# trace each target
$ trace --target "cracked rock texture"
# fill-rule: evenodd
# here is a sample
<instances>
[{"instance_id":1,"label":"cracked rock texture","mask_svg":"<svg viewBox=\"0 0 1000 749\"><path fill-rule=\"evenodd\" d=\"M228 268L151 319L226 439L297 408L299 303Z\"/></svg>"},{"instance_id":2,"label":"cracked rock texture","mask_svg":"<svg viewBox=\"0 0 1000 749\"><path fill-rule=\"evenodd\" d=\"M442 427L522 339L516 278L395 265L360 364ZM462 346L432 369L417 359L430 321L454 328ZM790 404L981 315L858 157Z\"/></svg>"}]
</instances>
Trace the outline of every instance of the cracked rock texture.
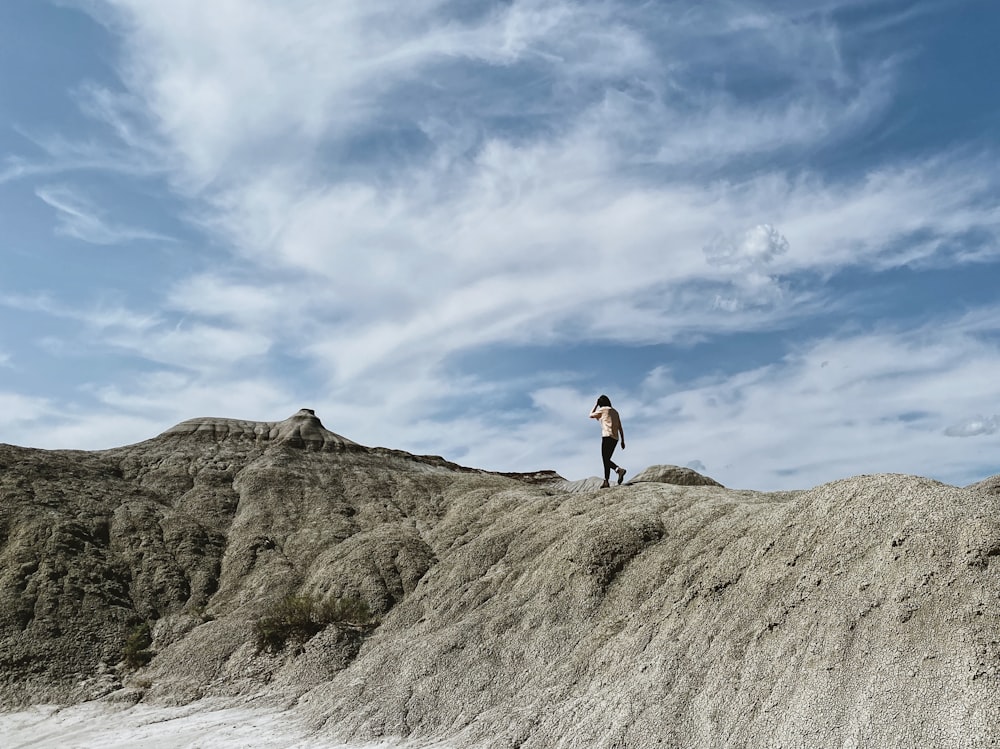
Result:
<instances>
[{"instance_id":1,"label":"cracked rock texture","mask_svg":"<svg viewBox=\"0 0 1000 749\"><path fill-rule=\"evenodd\" d=\"M281 423L196 418L138 445L97 452L45 451L0 445L0 698L3 706L96 699L184 704L208 695L291 706L322 736L346 742L404 738L419 746L441 741L455 747L983 747L996 745L1000 724L1000 497L997 476L963 489L904 474L859 476L798 492L763 493L728 489L686 467L653 466L623 485L601 491L592 480L569 482L550 472L496 474L384 448L366 448L328 430L306 408ZM290 594L320 600L360 597L377 617L377 626L332 625L275 653L257 648L253 628L262 615ZM123 661L125 643L146 622L152 634L142 665Z\"/></svg>"}]
</instances>

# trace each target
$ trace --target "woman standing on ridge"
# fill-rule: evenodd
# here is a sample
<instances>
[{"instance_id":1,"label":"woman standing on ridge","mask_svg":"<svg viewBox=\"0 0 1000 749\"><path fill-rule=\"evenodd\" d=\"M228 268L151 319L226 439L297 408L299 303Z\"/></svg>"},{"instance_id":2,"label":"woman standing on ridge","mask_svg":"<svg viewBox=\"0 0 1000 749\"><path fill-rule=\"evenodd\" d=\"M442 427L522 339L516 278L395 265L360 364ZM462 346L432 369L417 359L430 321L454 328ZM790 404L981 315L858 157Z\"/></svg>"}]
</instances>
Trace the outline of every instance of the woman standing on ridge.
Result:
<instances>
[{"instance_id":1,"label":"woman standing on ridge","mask_svg":"<svg viewBox=\"0 0 1000 749\"><path fill-rule=\"evenodd\" d=\"M612 407L610 399L606 395L602 395L598 398L595 406L590 414L590 418L599 419L602 430L602 455L604 466L604 479L601 489L610 487L609 480L610 472L613 468L618 476L618 485L622 482L627 469L617 466L611 458L620 437L621 449L625 450L625 439L619 413Z\"/></svg>"}]
</instances>

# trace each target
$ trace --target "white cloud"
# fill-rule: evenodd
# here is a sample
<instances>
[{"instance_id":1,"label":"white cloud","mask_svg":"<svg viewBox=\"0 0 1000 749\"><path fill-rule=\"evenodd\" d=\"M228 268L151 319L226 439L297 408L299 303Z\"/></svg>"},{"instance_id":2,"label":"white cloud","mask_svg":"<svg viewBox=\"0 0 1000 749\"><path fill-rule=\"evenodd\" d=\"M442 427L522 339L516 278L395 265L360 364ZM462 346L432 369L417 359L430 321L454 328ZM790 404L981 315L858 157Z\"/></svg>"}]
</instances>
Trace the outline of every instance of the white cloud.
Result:
<instances>
[{"instance_id":1,"label":"white cloud","mask_svg":"<svg viewBox=\"0 0 1000 749\"><path fill-rule=\"evenodd\" d=\"M11 392L0 391L0 413L4 414L3 422L11 434L18 425L38 419L47 415L52 411L52 402L45 398L33 397Z\"/></svg>"},{"instance_id":2,"label":"white cloud","mask_svg":"<svg viewBox=\"0 0 1000 749\"><path fill-rule=\"evenodd\" d=\"M873 75L865 81L845 101L839 97L823 98L815 91L787 101L750 105L736 103L723 95L703 110L687 117L681 112L664 112L664 126L669 134L655 155L656 162L673 166L696 164L723 164L738 158L806 148L818 143L841 140L873 120L887 108L891 79L890 71L874 71Z\"/></svg>"},{"instance_id":3,"label":"white cloud","mask_svg":"<svg viewBox=\"0 0 1000 749\"><path fill-rule=\"evenodd\" d=\"M171 365L182 369L223 376L226 371L236 371L249 359L266 355L275 340L267 331L258 331L251 327L215 324L196 319L190 322L184 319L173 320L164 312L144 313L119 305L101 304L80 309L55 300L49 296L0 295L0 304L23 311L40 313L74 323L77 327L63 336L51 336L40 340L51 352L63 357L91 355L96 350L116 350L139 357L145 361Z\"/></svg>"},{"instance_id":4,"label":"white cloud","mask_svg":"<svg viewBox=\"0 0 1000 749\"><path fill-rule=\"evenodd\" d=\"M659 463L687 464L728 485L749 488L805 488L849 475L880 472L912 473L962 483L996 472L996 443L949 439L945 428L955 424L954 414L974 412L979 405L996 400L995 372L1000 363L1000 346L981 336L981 321L960 318L917 329L837 336L805 342L800 350L775 364L679 384L665 366L653 370L639 388L609 392L624 421L628 448L615 460L632 470ZM506 470L554 467L571 479L596 474L601 470L597 437L585 416L597 393L571 386L544 386L533 391L533 402L507 412L511 419L492 424L487 416L461 419L460 439L442 434L438 443L456 451L464 443L464 461ZM961 422L961 435L992 434L1000 419L991 417Z\"/></svg>"},{"instance_id":5,"label":"white cloud","mask_svg":"<svg viewBox=\"0 0 1000 749\"><path fill-rule=\"evenodd\" d=\"M319 140L354 133L378 117L393 117L393 98L416 105L405 89L446 87L447 75L438 83L435 71L449 61L464 60L506 67L525 60L572 69L574 75L607 75L649 62L634 31L608 20L608 11L599 4L517 2L463 21L446 15L444 2L425 0L401 4L384 0L327 4L229 1L208 5L190 0L179 0L168 9L132 0L109 0L105 5L119 11L118 21L107 21L125 31L129 49L128 82L157 123L158 131L181 158L179 175L193 189L253 174L262 156L292 164L308 157Z\"/></svg>"},{"instance_id":6,"label":"white cloud","mask_svg":"<svg viewBox=\"0 0 1000 749\"><path fill-rule=\"evenodd\" d=\"M23 158L15 156L9 156L4 159L4 164L2 169L0 169L0 184L2 184L19 179L27 175L39 172L38 168L28 163Z\"/></svg>"},{"instance_id":7,"label":"white cloud","mask_svg":"<svg viewBox=\"0 0 1000 749\"><path fill-rule=\"evenodd\" d=\"M788 240L770 224L760 224L746 231L738 240L718 235L704 250L708 264L724 268L730 275L731 294L715 296L714 307L729 312L737 312L749 305L763 305L778 303L782 296L780 280L767 271L775 258L788 252L789 246Z\"/></svg>"},{"instance_id":8,"label":"white cloud","mask_svg":"<svg viewBox=\"0 0 1000 749\"><path fill-rule=\"evenodd\" d=\"M11 392L0 392L0 409L5 415L0 427L0 442L52 449L105 449L149 439L177 423L193 417L233 417L265 421L280 420L313 403L296 399L285 385L252 372L223 379L194 372L161 370L137 375L120 376L116 385L84 385L69 399L39 398ZM333 409L320 407L320 415L333 416Z\"/></svg>"},{"instance_id":9,"label":"white cloud","mask_svg":"<svg viewBox=\"0 0 1000 749\"><path fill-rule=\"evenodd\" d=\"M128 55L124 73L132 95L126 98L91 86L89 111L110 121L125 142L150 151L150 143L136 139L135 128L149 117L156 127L156 141L171 149L175 176L194 190L257 175L262 165L308 170L319 143L343 140L376 124L424 128L439 149L448 150L438 136L455 131L434 126L442 117L480 127L483 116L550 116L553 132L565 131L572 116L580 127L598 131L613 144L644 145L648 158L675 165L706 159L716 162L741 154L810 144L854 130L880 111L891 88L891 64L848 75L841 59L837 35L830 24L774 12L745 12L735 19L727 7L641 9L628 4L521 0L459 18L442 2L343 2L333 5L264 2L211 3L177 0L168 11L136 0L110 0L103 7L117 9L118 21L103 20L126 35ZM720 47L732 72L778 73L787 80L784 94L752 106L736 100L725 77L704 86L705 70L720 70ZM516 73L510 86L489 76L487 69ZM469 80L469 70L481 64L485 87ZM427 100L440 102L436 113ZM706 88L720 92L706 98Z\"/></svg>"},{"instance_id":10,"label":"white cloud","mask_svg":"<svg viewBox=\"0 0 1000 749\"><path fill-rule=\"evenodd\" d=\"M815 340L780 362L727 376L679 384L666 368L658 368L633 392L606 388L623 415L628 441L616 460L633 472L653 463L686 464L728 485L751 488L802 488L857 473L893 471L931 475L945 481L987 475L996 449L987 442L948 439L945 430L958 424L953 414L968 413L994 397L1000 349L978 336L976 324L957 319L946 326ZM515 390L528 389L530 400L496 407L510 395L509 383L455 378L433 369L415 370L402 379L385 370L304 401L281 383L249 374L222 382L211 376L165 371L143 375L125 386L103 386L94 391L100 406L87 412L63 412L51 402L0 401L6 410L18 414L17 442L55 447L108 446L146 438L183 419L201 415L280 420L303 406L315 408L327 427L361 442L442 455L468 465L503 470L555 469L571 479L600 473L599 437L587 415L596 393L573 382L575 373L529 375ZM997 417L986 417L978 426L964 420L962 435L997 427ZM468 404L459 415L442 413L442 406L457 402Z\"/></svg>"},{"instance_id":11,"label":"white cloud","mask_svg":"<svg viewBox=\"0 0 1000 749\"><path fill-rule=\"evenodd\" d=\"M283 214L281 226L259 236L272 237L270 262L281 262L309 278L323 277L327 293L310 296L320 314L339 321L309 347L338 371L358 372L396 362L410 350L438 359L466 347L501 342L546 342L561 334L582 338L671 341L681 331L727 329L714 307L752 313L733 321L744 329L757 329L798 314L814 312L822 289L785 291L780 277L805 271L829 272L849 265L882 266L911 261L892 248L918 230L948 237L975 225L991 231L992 208L966 209L965 224L953 224L959 204L974 205L979 188L958 178L959 168L929 190L930 172L910 170L907 178L871 179L849 186L780 182L766 177L733 191L723 186L698 193L680 186L646 186L607 175L609 164L587 165L595 156L572 159L583 150L563 144L526 153L503 146L503 158L483 154L465 180L453 179L454 198L416 184L413 190L379 194L367 188L336 189L305 196ZM759 215L766 210L780 212L790 228L781 232L762 224L705 260L700 248L718 231L719 218ZM938 248L909 246L928 260ZM558 184L544 178L545 174L561 174ZM852 215L864 204L867 217ZM239 226L246 210L231 220ZM784 251L793 240L796 252Z\"/></svg>"},{"instance_id":12,"label":"white cloud","mask_svg":"<svg viewBox=\"0 0 1000 749\"><path fill-rule=\"evenodd\" d=\"M172 328L165 327L137 335L131 330L107 330L95 338L99 342L135 353L149 361L172 365L188 370L214 372L220 375L235 369L247 359L263 356L270 348L272 341L268 336L249 330L243 330L200 323L186 324L182 321Z\"/></svg>"},{"instance_id":13,"label":"white cloud","mask_svg":"<svg viewBox=\"0 0 1000 749\"><path fill-rule=\"evenodd\" d=\"M233 378L230 382L222 383L213 378L172 371L155 371L137 377L128 387L110 386L99 388L95 394L102 404L114 410L154 416L169 425L190 418L201 416L225 417L234 414L247 414L243 418L265 421L285 418L299 409L286 388L255 373Z\"/></svg>"},{"instance_id":14,"label":"white cloud","mask_svg":"<svg viewBox=\"0 0 1000 749\"><path fill-rule=\"evenodd\" d=\"M270 279L265 277L233 278L214 272L183 278L168 291L167 303L171 309L200 318L228 320L239 329L250 329L260 332L280 328L288 322L301 320L311 305L310 300L323 292L322 285L312 285L308 280Z\"/></svg>"},{"instance_id":15,"label":"white cloud","mask_svg":"<svg viewBox=\"0 0 1000 749\"><path fill-rule=\"evenodd\" d=\"M974 412L978 405L996 399L995 368L1000 365L1000 348L954 320L952 324L912 330L845 336L814 341L779 363L681 388L667 382L657 398L655 387L648 387L621 413L639 424L632 441L645 462L679 462L694 449L720 481L751 487L805 488L820 482L858 473L896 471L957 480L996 462L986 450L943 436L955 413Z\"/></svg>"},{"instance_id":16,"label":"white cloud","mask_svg":"<svg viewBox=\"0 0 1000 749\"><path fill-rule=\"evenodd\" d=\"M100 303L85 309L78 309L59 300L49 293L35 293L33 294L0 294L0 304L23 312L40 313L57 318L83 323L91 328L100 330L110 328L130 329L138 333L148 330L160 322L156 316L138 314L133 310L121 306Z\"/></svg>"},{"instance_id":17,"label":"white cloud","mask_svg":"<svg viewBox=\"0 0 1000 749\"><path fill-rule=\"evenodd\" d=\"M73 172L81 173L96 172L132 177L149 177L168 173L169 157L156 145L156 135L146 129L131 142L121 143L125 128L115 123L113 116L102 107L90 105L88 94L81 107L91 115L98 116L104 124L111 125L113 139L81 141L56 134L38 134L13 125L16 133L42 153L41 158L34 156L30 158L14 154L6 155L0 168L0 184L39 177L45 177Z\"/></svg>"},{"instance_id":18,"label":"white cloud","mask_svg":"<svg viewBox=\"0 0 1000 749\"><path fill-rule=\"evenodd\" d=\"M996 398L995 372L1000 363L1000 347L979 336L981 320L955 319L925 328L839 336L805 342L799 351L774 364L686 383L677 382L666 367L656 368L636 390L606 387L623 416L628 440L617 461L634 471L655 463L687 464L728 485L749 488L805 488L849 475L879 472L909 472L964 484L995 471L995 445L950 439L944 433L956 413L967 413ZM406 446L416 451L442 454L465 464L502 470L556 469L571 479L600 473L599 436L586 416L599 389L580 388L570 373L557 383L525 384L531 401L494 408L489 401L506 390L503 383L462 382L429 372L418 373L400 393L388 372L376 372L364 388L345 387L344 396L360 395L348 403L324 402L318 407L351 436L345 424L378 425L379 439L366 434L363 442ZM442 400L469 403L458 417L441 413ZM388 403L380 404L373 395L384 390Z\"/></svg>"},{"instance_id":19,"label":"white cloud","mask_svg":"<svg viewBox=\"0 0 1000 749\"><path fill-rule=\"evenodd\" d=\"M142 441L156 435L164 426L154 418L126 413L116 410L89 410L79 413L55 409L43 418L27 420L13 428L9 428L11 442L28 447L43 447L47 449L98 449L111 448Z\"/></svg>"},{"instance_id":20,"label":"white cloud","mask_svg":"<svg viewBox=\"0 0 1000 749\"><path fill-rule=\"evenodd\" d=\"M64 185L40 188L35 191L39 198L57 211L57 219L56 232L88 243L103 245L119 244L132 241L173 241L168 237L157 233L110 222L104 218L99 210L86 198L70 187Z\"/></svg>"},{"instance_id":21,"label":"white cloud","mask_svg":"<svg viewBox=\"0 0 1000 749\"><path fill-rule=\"evenodd\" d=\"M995 434L1000 427L1000 415L996 415L988 417L983 417L981 415L964 419L948 427L944 430L944 434L951 437L969 437Z\"/></svg>"},{"instance_id":22,"label":"white cloud","mask_svg":"<svg viewBox=\"0 0 1000 749\"><path fill-rule=\"evenodd\" d=\"M955 238L974 228L996 237L1000 228L1000 218L995 200L991 199L996 183L992 175L976 166L975 160L946 157L872 173L856 193L838 195L833 190L811 195L805 190L795 196L793 208L798 214L792 224L784 223L783 227L797 247L809 247L809 260L820 265L819 253L826 253L828 266L854 262L880 269L920 263L953 262L955 258L947 256L943 239ZM918 234L931 237L932 241L913 241ZM1000 248L994 244L994 260Z\"/></svg>"},{"instance_id":23,"label":"white cloud","mask_svg":"<svg viewBox=\"0 0 1000 749\"><path fill-rule=\"evenodd\" d=\"M748 230L737 240L719 236L703 250L710 264L733 268L743 272L757 270L767 266L778 256L787 253L789 248L788 240L770 224L761 224Z\"/></svg>"},{"instance_id":24,"label":"white cloud","mask_svg":"<svg viewBox=\"0 0 1000 749\"><path fill-rule=\"evenodd\" d=\"M671 147L673 163L690 165L702 158L684 140L698 137L718 159L763 147L738 142L753 130L757 115L712 100L700 101L681 83L710 62L697 41L725 37L752 66L793 76L795 96L755 102L773 147L829 141L829 130L808 117L777 128L770 117L786 118L801 89L822 98L817 81L833 81L833 94L815 104L835 118L852 109L842 99L867 88L890 92L891 80L863 71L847 76L835 30L826 22L803 23L800 15L749 9L732 19L713 6L668 19L647 35L634 14L614 5L519 2L458 22L439 3L310 5L246 2L233 18L225 5L184 2L167 12L147 4L123 0L108 4L122 11L130 50L126 71L133 95L170 148L174 174L183 184L214 185L203 223L264 270L280 267L325 278L325 293L307 295L319 314L344 321L316 350L349 349L352 362L381 362L381 351L398 350L397 322L427 342L506 339L510 331L543 339L568 320L587 319L586 308L624 298L623 318L651 319L644 329L656 329L682 311L671 303L693 279L719 284L702 313L707 327L725 326L713 312L800 304L810 296L786 298L777 278L782 273L865 263L893 264L939 253L942 242L926 243L905 257L882 249L918 230L941 238L977 226L996 230L996 216L972 206L994 183L967 179L970 165L933 162L874 172L865 182L829 184L809 174L792 180L775 173L735 184L636 179L627 172ZM520 114L533 102L552 107L552 124L527 139L489 133L471 112L467 121L481 132L471 137L461 115L446 127L418 93L436 89L441 111L472 105L465 87L449 96L450 75L477 60L497 70L530 69L554 82L540 98L491 86L496 114ZM362 172L338 173L338 165L314 158L319 147L346 148L354 134L389 125L421 132L433 147L426 160L403 160L383 180ZM776 221L798 249L766 273L701 265L698 251L721 230L726 237L765 220ZM592 86L603 94L563 99L560 86L577 93ZM276 290L292 302L301 297L301 283ZM470 295L476 299L465 324L453 311L466 309ZM529 287L532 313L523 302L520 287ZM662 93L643 98L631 90Z\"/></svg>"}]
</instances>

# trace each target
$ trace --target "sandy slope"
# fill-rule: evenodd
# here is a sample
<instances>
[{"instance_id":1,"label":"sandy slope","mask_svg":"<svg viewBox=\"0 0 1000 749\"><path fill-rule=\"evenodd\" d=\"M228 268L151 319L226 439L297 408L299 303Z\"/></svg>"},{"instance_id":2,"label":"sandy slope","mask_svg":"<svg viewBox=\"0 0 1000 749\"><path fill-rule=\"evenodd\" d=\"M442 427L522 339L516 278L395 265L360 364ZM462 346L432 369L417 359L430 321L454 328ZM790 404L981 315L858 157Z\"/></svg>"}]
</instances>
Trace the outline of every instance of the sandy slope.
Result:
<instances>
[{"instance_id":1,"label":"sandy slope","mask_svg":"<svg viewBox=\"0 0 1000 749\"><path fill-rule=\"evenodd\" d=\"M40 706L27 710L0 715L0 745L7 749L249 749L372 749L393 746L385 743L368 745L332 743L309 734L304 726L289 713L261 707L226 707L221 703L204 700L181 707L155 707L142 705L126 708L93 702L64 708Z\"/></svg>"}]
</instances>

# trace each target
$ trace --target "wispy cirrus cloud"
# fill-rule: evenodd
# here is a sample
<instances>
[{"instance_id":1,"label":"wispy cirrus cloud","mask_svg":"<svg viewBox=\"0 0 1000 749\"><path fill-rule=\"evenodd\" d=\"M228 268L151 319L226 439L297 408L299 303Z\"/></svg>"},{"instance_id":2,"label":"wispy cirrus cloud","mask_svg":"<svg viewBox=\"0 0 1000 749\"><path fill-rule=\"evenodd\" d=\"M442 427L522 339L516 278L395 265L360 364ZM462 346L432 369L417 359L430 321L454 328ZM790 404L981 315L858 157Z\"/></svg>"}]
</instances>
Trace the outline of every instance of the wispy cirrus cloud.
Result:
<instances>
[{"instance_id":1,"label":"wispy cirrus cloud","mask_svg":"<svg viewBox=\"0 0 1000 749\"><path fill-rule=\"evenodd\" d=\"M107 352L112 351L133 355L148 363L167 365L206 376L222 377L224 373L241 368L248 361L266 354L275 340L267 332L199 320L190 321L167 313L143 314L122 305L97 305L90 307L75 307L46 296L0 295L0 305L25 312L35 312L73 322L76 327L61 338L47 339L48 347L64 356L81 356L96 350Z\"/></svg>"},{"instance_id":2,"label":"wispy cirrus cloud","mask_svg":"<svg viewBox=\"0 0 1000 749\"><path fill-rule=\"evenodd\" d=\"M84 139L51 132L36 132L19 125L12 125L11 129L37 153L29 157L15 153L6 154L0 163L0 184L66 174L92 172L142 178L158 177L169 173L169 156L161 146L154 130L135 122L122 121L123 116L107 102L123 95L113 95L105 89L82 86L77 97L81 113L110 128L103 136Z\"/></svg>"},{"instance_id":3,"label":"wispy cirrus cloud","mask_svg":"<svg viewBox=\"0 0 1000 749\"><path fill-rule=\"evenodd\" d=\"M105 218L100 210L76 190L66 185L54 185L36 189L37 197L57 211L56 232L90 244L111 245L137 241L174 241L170 237L150 231L112 222Z\"/></svg>"},{"instance_id":4,"label":"wispy cirrus cloud","mask_svg":"<svg viewBox=\"0 0 1000 749\"><path fill-rule=\"evenodd\" d=\"M982 202L996 181L971 158L932 157L832 181L816 173L766 169L748 180L700 179L706 155L721 162L780 149L816 149L878 117L892 93L897 60L892 56L845 61L842 30L830 21L831 3L767 6L638 9L621 5L516 2L455 16L447 4L423 1L398 12L382 2L328 7L254 2L223 24L223 9L189 2L169 13L136 2L110 2L126 20L130 93L173 153L179 181L210 188L204 224L265 273L275 267L324 279L326 294L306 293L311 318L323 321L326 335L309 326L309 351L332 372L348 378L417 355L427 367L466 347L551 340L560 336L670 341L681 330L728 330L732 324L757 327L813 310L820 289L781 296L777 279L786 274L827 273L853 266L883 268L939 255L948 238L971 230L996 231L995 207ZM733 237L758 225L775 225L789 248L762 273L738 273L742 294L734 294L734 267L707 262L701 250L720 234ZM318 149L341 154L372 172L313 158ZM741 320L718 314L743 309L745 297L764 303ZM183 281L174 296L193 309L199 306ZM388 169L378 155L384 145L402 157ZM676 174L641 171L665 163L684 166ZM300 299L305 285L291 282L282 296ZM512 132L501 123L514 115L529 126ZM242 296L215 282L220 299ZM374 139L367 152L355 141L363 132ZM412 139L416 147L399 150L398 137ZM935 241L906 242L918 232ZM763 92L748 95L747 77Z\"/></svg>"},{"instance_id":5,"label":"wispy cirrus cloud","mask_svg":"<svg viewBox=\"0 0 1000 749\"><path fill-rule=\"evenodd\" d=\"M479 130L478 140L512 116L556 134L570 125L616 136L606 142L672 164L826 141L834 129L849 132L879 110L892 83L885 75L847 69L841 56L838 31L818 13L805 23L798 12L739 12L715 3L696 9L667 6L653 9L613 3L520 2L482 5L458 15L448 3L341 3L335 8L299 4L243 3L237 18L220 6L202 7L184 0L170 14L128 0L111 0L100 7L113 10L126 32L128 96L92 89L94 104L131 141L135 124L148 116L158 138L181 159L174 168L193 185L225 184L231 176L252 174L263 159L280 160L285 168L305 169L318 143L349 140L377 125L426 137L441 152L442 138L468 139L470 130L434 127L443 118ZM738 84L749 74L764 81L783 80L773 95L752 100L737 95ZM139 109L143 117L121 115Z\"/></svg>"}]
</instances>

